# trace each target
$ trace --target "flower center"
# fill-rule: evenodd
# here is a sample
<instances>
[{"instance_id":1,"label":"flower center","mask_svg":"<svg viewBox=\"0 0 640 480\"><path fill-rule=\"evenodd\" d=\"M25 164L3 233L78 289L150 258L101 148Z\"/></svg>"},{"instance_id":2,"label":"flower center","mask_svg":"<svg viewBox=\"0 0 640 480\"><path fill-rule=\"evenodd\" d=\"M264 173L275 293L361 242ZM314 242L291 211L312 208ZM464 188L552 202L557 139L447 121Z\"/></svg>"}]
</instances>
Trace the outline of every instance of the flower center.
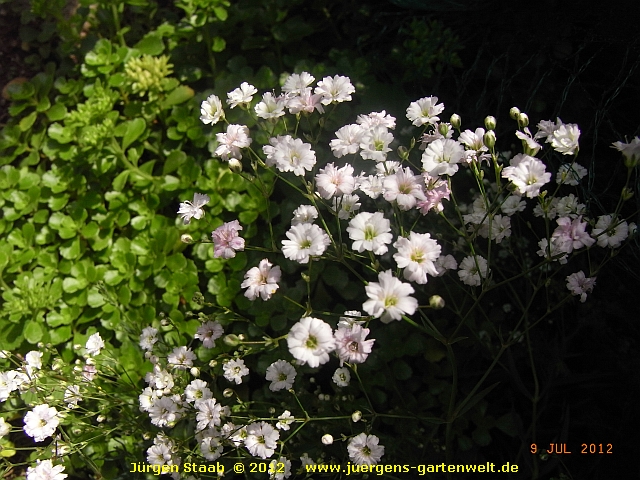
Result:
<instances>
[{"instance_id":1,"label":"flower center","mask_svg":"<svg viewBox=\"0 0 640 480\"><path fill-rule=\"evenodd\" d=\"M305 344L307 348L312 350L317 348L318 344L318 342L317 338L313 336L309 336Z\"/></svg>"},{"instance_id":2,"label":"flower center","mask_svg":"<svg viewBox=\"0 0 640 480\"><path fill-rule=\"evenodd\" d=\"M365 236L365 240L369 241L374 240L376 236L376 232L373 226L369 225L368 224L365 228L364 232Z\"/></svg>"},{"instance_id":3,"label":"flower center","mask_svg":"<svg viewBox=\"0 0 640 480\"><path fill-rule=\"evenodd\" d=\"M348 348L349 348L350 351L356 352L359 350L359 346L357 342L354 341L350 343Z\"/></svg>"}]
</instances>

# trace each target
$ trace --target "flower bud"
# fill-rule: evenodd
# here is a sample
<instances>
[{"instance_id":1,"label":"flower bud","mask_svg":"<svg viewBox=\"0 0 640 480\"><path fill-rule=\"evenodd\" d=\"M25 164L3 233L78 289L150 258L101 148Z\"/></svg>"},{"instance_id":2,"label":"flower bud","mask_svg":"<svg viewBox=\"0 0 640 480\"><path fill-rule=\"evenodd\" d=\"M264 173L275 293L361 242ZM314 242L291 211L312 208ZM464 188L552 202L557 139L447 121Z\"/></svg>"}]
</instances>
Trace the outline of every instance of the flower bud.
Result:
<instances>
[{"instance_id":1,"label":"flower bud","mask_svg":"<svg viewBox=\"0 0 640 480\"><path fill-rule=\"evenodd\" d=\"M491 116L487 116L484 121L485 128L488 130L494 130L496 127L496 121L495 117Z\"/></svg>"},{"instance_id":2,"label":"flower bud","mask_svg":"<svg viewBox=\"0 0 640 480\"><path fill-rule=\"evenodd\" d=\"M189 244L193 242L193 239L191 235L187 234L183 234L181 237L181 241L186 244Z\"/></svg>"},{"instance_id":3,"label":"flower bud","mask_svg":"<svg viewBox=\"0 0 640 480\"><path fill-rule=\"evenodd\" d=\"M522 127L527 127L529 124L529 119L526 113L523 112L518 115L517 119L519 127L524 128Z\"/></svg>"},{"instance_id":4,"label":"flower bud","mask_svg":"<svg viewBox=\"0 0 640 480\"><path fill-rule=\"evenodd\" d=\"M362 416L362 414L359 410L354 412L353 413L351 417L353 422L355 423L361 420Z\"/></svg>"},{"instance_id":5,"label":"flower bud","mask_svg":"<svg viewBox=\"0 0 640 480\"><path fill-rule=\"evenodd\" d=\"M328 434L324 434L326 435L323 435L321 440L324 445L330 445L333 443L333 439L332 435Z\"/></svg>"},{"instance_id":6,"label":"flower bud","mask_svg":"<svg viewBox=\"0 0 640 480\"><path fill-rule=\"evenodd\" d=\"M483 141L485 145L486 146L490 149L494 148L496 142L496 138L495 133L491 130L490 130L484 134Z\"/></svg>"},{"instance_id":7,"label":"flower bud","mask_svg":"<svg viewBox=\"0 0 640 480\"><path fill-rule=\"evenodd\" d=\"M218 361L214 359L211 359L208 364L210 368L214 368L218 365Z\"/></svg>"},{"instance_id":8,"label":"flower bud","mask_svg":"<svg viewBox=\"0 0 640 480\"><path fill-rule=\"evenodd\" d=\"M628 187L624 187L622 190L621 194L623 201L627 201L632 198L634 194L633 190Z\"/></svg>"},{"instance_id":9,"label":"flower bud","mask_svg":"<svg viewBox=\"0 0 640 480\"><path fill-rule=\"evenodd\" d=\"M229 398L233 396L234 392L231 388L228 388L223 391L223 395L225 398Z\"/></svg>"},{"instance_id":10,"label":"flower bud","mask_svg":"<svg viewBox=\"0 0 640 480\"><path fill-rule=\"evenodd\" d=\"M224 343L230 346L234 347L239 345L240 343L240 339L237 335L233 334L229 334L224 337Z\"/></svg>"},{"instance_id":11,"label":"flower bud","mask_svg":"<svg viewBox=\"0 0 640 480\"><path fill-rule=\"evenodd\" d=\"M227 162L231 171L235 173L239 173L242 172L242 164L238 159L232 158Z\"/></svg>"},{"instance_id":12,"label":"flower bud","mask_svg":"<svg viewBox=\"0 0 640 480\"><path fill-rule=\"evenodd\" d=\"M429 298L429 304L431 308L436 309L440 309L444 308L445 304L445 300L440 296L438 295L434 295Z\"/></svg>"},{"instance_id":13,"label":"flower bud","mask_svg":"<svg viewBox=\"0 0 640 480\"><path fill-rule=\"evenodd\" d=\"M458 114L454 113L450 118L450 122L453 128L458 129L460 129L461 125L461 118Z\"/></svg>"},{"instance_id":14,"label":"flower bud","mask_svg":"<svg viewBox=\"0 0 640 480\"><path fill-rule=\"evenodd\" d=\"M520 116L520 110L516 107L512 107L509 112L510 116L513 120L517 120L518 116L519 114Z\"/></svg>"},{"instance_id":15,"label":"flower bud","mask_svg":"<svg viewBox=\"0 0 640 480\"><path fill-rule=\"evenodd\" d=\"M200 369L196 367L192 367L190 370L191 375L194 377L198 378L200 375Z\"/></svg>"},{"instance_id":16,"label":"flower bud","mask_svg":"<svg viewBox=\"0 0 640 480\"><path fill-rule=\"evenodd\" d=\"M449 131L449 125L445 123L440 123L438 126L438 132L442 135L446 137Z\"/></svg>"}]
</instances>

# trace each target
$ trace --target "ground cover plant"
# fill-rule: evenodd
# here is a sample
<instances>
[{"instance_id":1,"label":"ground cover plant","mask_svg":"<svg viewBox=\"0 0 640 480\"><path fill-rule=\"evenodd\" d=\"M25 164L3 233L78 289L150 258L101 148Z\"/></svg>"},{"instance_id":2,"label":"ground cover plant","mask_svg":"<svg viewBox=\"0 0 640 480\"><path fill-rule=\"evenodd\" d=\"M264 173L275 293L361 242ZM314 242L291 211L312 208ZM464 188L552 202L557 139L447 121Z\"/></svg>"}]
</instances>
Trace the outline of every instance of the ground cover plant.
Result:
<instances>
[{"instance_id":1,"label":"ground cover plant","mask_svg":"<svg viewBox=\"0 0 640 480\"><path fill-rule=\"evenodd\" d=\"M615 175L602 196L596 195L594 161L584 154L583 129L567 116L530 121L525 108L506 108L501 117L468 118L438 99L436 89L398 104L399 94L382 96L375 50L365 51L383 34L343 28L355 16L375 18L373 4L360 7L328 2L313 7L326 15L309 22L302 3L212 1L168 4L140 2L82 4L65 11L36 2L23 13L25 39L45 45L30 61L39 74L12 83L5 92L11 104L0 142L0 235L1 310L0 439L5 478L150 478L176 468L173 478L214 478L241 462L245 478L342 477L336 469L399 478L412 473L383 470L388 464L424 465L426 477L439 478L426 464L490 462L520 466L511 478L571 478L572 467L542 449L559 434L558 444L570 436L569 411L548 428L549 404L567 376L561 352L600 290L606 289L619 258L634 258L639 141L633 128L605 146L615 159ZM395 65L406 51L409 68L397 81L403 86L462 67L461 39L436 20L405 20L399 50L379 49L380 58ZM315 42L330 29L361 41L366 54L358 61L348 48ZM50 22L46 35L34 35L30 25L40 15ZM300 41L309 45L305 59L294 56ZM584 429L585 441L604 443ZM596 460L610 469L613 465L605 455ZM271 28L254 19L271 18Z\"/></svg>"}]
</instances>

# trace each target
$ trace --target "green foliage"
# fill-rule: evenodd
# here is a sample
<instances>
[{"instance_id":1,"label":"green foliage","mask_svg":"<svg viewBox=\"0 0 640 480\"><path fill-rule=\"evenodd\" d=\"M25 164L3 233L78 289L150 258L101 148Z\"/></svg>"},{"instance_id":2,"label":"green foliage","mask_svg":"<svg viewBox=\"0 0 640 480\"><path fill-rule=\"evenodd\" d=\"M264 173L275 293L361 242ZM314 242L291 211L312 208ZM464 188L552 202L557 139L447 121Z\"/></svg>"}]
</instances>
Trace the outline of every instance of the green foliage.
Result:
<instances>
[{"instance_id":1,"label":"green foliage","mask_svg":"<svg viewBox=\"0 0 640 480\"><path fill-rule=\"evenodd\" d=\"M218 206L210 222L219 224L226 211L241 211L245 221L253 221L266 206L256 192L228 180L230 172L191 150L205 146L208 139L197 119L197 108L192 89L171 76L172 69L167 56L154 57L141 51L159 54L162 50L156 36L141 40L137 49L116 45L106 39L98 40L79 66L80 77L57 76L53 63L31 80L10 87L12 121L1 132L0 177L0 230L9 240L0 247L0 275L4 303L0 313L1 349L22 350L41 342L64 346L78 330L94 324L116 332L121 341L127 337L121 322L124 313L135 325L149 318L149 312L176 312L198 291L201 281L195 261L182 255L185 247L175 226L177 202L174 192L190 190L196 181L210 192L213 204ZM206 226L187 230L196 237L207 236Z\"/></svg>"}]
</instances>

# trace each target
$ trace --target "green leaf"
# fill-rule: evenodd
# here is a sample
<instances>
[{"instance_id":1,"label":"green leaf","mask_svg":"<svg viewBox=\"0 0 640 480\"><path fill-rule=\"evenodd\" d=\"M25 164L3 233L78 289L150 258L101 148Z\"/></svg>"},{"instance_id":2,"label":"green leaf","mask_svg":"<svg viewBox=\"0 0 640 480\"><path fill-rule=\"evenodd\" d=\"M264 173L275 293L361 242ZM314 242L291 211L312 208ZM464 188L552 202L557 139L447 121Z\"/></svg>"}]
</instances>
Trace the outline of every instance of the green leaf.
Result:
<instances>
[{"instance_id":1,"label":"green leaf","mask_svg":"<svg viewBox=\"0 0 640 480\"><path fill-rule=\"evenodd\" d=\"M177 177L170 175L165 175L164 178L164 182L162 186L163 190L170 191L174 191L180 188L180 181Z\"/></svg>"},{"instance_id":2,"label":"green leaf","mask_svg":"<svg viewBox=\"0 0 640 480\"><path fill-rule=\"evenodd\" d=\"M73 335L71 327L66 325L49 331L51 343L54 345L59 345L69 340Z\"/></svg>"},{"instance_id":3,"label":"green leaf","mask_svg":"<svg viewBox=\"0 0 640 480\"><path fill-rule=\"evenodd\" d=\"M123 190L129 175L130 171L131 170L125 170L116 176L116 177L113 181L112 185L115 191L121 191Z\"/></svg>"},{"instance_id":4,"label":"green leaf","mask_svg":"<svg viewBox=\"0 0 640 480\"><path fill-rule=\"evenodd\" d=\"M163 166L163 175L166 175L176 170L186 161L187 157L186 153L180 150L173 150L167 157L165 162Z\"/></svg>"},{"instance_id":5,"label":"green leaf","mask_svg":"<svg viewBox=\"0 0 640 480\"><path fill-rule=\"evenodd\" d=\"M52 106L49 109L46 113L47 116L50 121L53 122L61 120L65 117L67 113L67 107L63 104L57 103Z\"/></svg>"},{"instance_id":6,"label":"green leaf","mask_svg":"<svg viewBox=\"0 0 640 480\"><path fill-rule=\"evenodd\" d=\"M154 33L152 33L147 35L133 47L138 50L143 54L154 56L160 55L164 50L164 44L161 37Z\"/></svg>"},{"instance_id":7,"label":"green leaf","mask_svg":"<svg viewBox=\"0 0 640 480\"><path fill-rule=\"evenodd\" d=\"M216 37L213 39L212 50L214 52L223 52L226 47L226 41L221 37Z\"/></svg>"},{"instance_id":8,"label":"green leaf","mask_svg":"<svg viewBox=\"0 0 640 480\"><path fill-rule=\"evenodd\" d=\"M24 327L24 336L27 341L32 344L36 344L41 341L44 335L44 331L40 323L35 320L28 320Z\"/></svg>"},{"instance_id":9,"label":"green leaf","mask_svg":"<svg viewBox=\"0 0 640 480\"><path fill-rule=\"evenodd\" d=\"M162 103L162 109L166 109L175 105L177 105L186 101L193 97L195 93L194 90L187 86L181 85L172 90Z\"/></svg>"},{"instance_id":10,"label":"green leaf","mask_svg":"<svg viewBox=\"0 0 640 480\"><path fill-rule=\"evenodd\" d=\"M80 241L78 237L77 237L72 240L63 243L60 248L60 252L63 258L71 260L78 258L81 254Z\"/></svg>"},{"instance_id":11,"label":"green leaf","mask_svg":"<svg viewBox=\"0 0 640 480\"><path fill-rule=\"evenodd\" d=\"M32 127L35 122L37 118L37 112L33 111L35 112L32 112L27 116L21 119L19 123L19 127L22 132L26 131Z\"/></svg>"},{"instance_id":12,"label":"green leaf","mask_svg":"<svg viewBox=\"0 0 640 480\"><path fill-rule=\"evenodd\" d=\"M126 122L125 123L127 127L122 142L122 147L124 151L136 140L137 140L144 131L146 127L146 123L144 119L140 118L136 118Z\"/></svg>"}]
</instances>

